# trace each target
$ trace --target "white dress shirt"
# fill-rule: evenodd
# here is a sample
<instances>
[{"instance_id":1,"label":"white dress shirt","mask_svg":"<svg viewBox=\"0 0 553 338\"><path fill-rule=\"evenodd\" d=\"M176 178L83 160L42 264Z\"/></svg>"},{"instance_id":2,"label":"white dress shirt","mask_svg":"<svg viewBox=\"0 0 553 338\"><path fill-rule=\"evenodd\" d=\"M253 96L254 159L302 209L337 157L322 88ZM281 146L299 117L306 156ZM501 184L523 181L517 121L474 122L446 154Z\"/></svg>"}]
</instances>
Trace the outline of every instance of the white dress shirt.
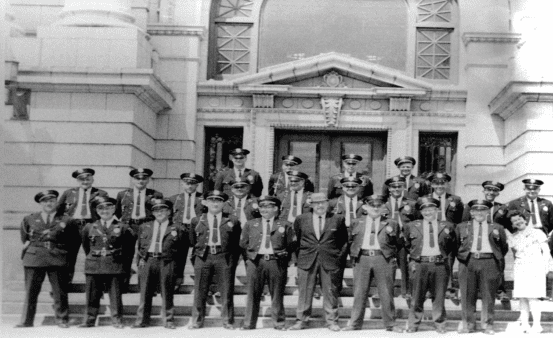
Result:
<instances>
[{"instance_id":1,"label":"white dress shirt","mask_svg":"<svg viewBox=\"0 0 553 338\"><path fill-rule=\"evenodd\" d=\"M440 208L441 220L446 221L446 211L447 207L446 200L446 195L445 193L440 196L439 196L435 193L433 193L433 198L434 198L440 201Z\"/></svg>"},{"instance_id":2,"label":"white dress shirt","mask_svg":"<svg viewBox=\"0 0 553 338\"><path fill-rule=\"evenodd\" d=\"M159 248L160 252L162 252L162 248L163 238L170 220L167 220L161 224L160 225L157 220L153 222L154 228L152 239L148 252L155 253L155 247L157 236L158 236L158 232L160 232L159 244Z\"/></svg>"},{"instance_id":3,"label":"white dress shirt","mask_svg":"<svg viewBox=\"0 0 553 338\"><path fill-rule=\"evenodd\" d=\"M472 223L473 229L473 240L471 248L471 252L489 253L493 253L489 240L489 226L487 221L482 221L482 246L480 251L477 250L478 237L479 229L479 223L474 219Z\"/></svg>"},{"instance_id":4,"label":"white dress shirt","mask_svg":"<svg viewBox=\"0 0 553 338\"><path fill-rule=\"evenodd\" d=\"M262 238L258 253L259 254L273 254L274 252L273 250L271 241L269 239L269 248L265 248L267 237L267 219L263 218L261 218L262 234ZM274 217L270 219L269 220L269 231L273 228L274 218Z\"/></svg>"},{"instance_id":5,"label":"white dress shirt","mask_svg":"<svg viewBox=\"0 0 553 338\"><path fill-rule=\"evenodd\" d=\"M247 221L246 215L244 211L244 209L247 199L248 196L246 195L242 198L234 197L234 207L235 209L238 208L238 202L241 201L241 207L239 211L239 216L242 228L244 228L243 227Z\"/></svg>"},{"instance_id":6,"label":"white dress shirt","mask_svg":"<svg viewBox=\"0 0 553 338\"><path fill-rule=\"evenodd\" d=\"M86 192L83 188L79 188L78 201L73 217L75 219L88 219L92 218L90 210L90 206L88 202L90 199L91 188L87 189ZM81 211L83 206L82 204L83 198L83 194L86 194L85 199L86 216L81 216Z\"/></svg>"},{"instance_id":7,"label":"white dress shirt","mask_svg":"<svg viewBox=\"0 0 553 338\"><path fill-rule=\"evenodd\" d=\"M302 207L303 193L304 189L300 189L299 191L290 190L290 209L288 217L288 221L290 222L294 222L296 217L302 213ZM297 194L296 201L296 215L293 214L294 206L294 194Z\"/></svg>"},{"instance_id":8,"label":"white dress shirt","mask_svg":"<svg viewBox=\"0 0 553 338\"><path fill-rule=\"evenodd\" d=\"M190 224L192 218L196 217L194 201L195 193L189 194L185 192L184 195L184 200L183 219L183 223L186 224ZM190 207L190 217L188 220L186 217L187 213L187 209L190 202L189 201L191 198L192 200Z\"/></svg>"},{"instance_id":9,"label":"white dress shirt","mask_svg":"<svg viewBox=\"0 0 553 338\"><path fill-rule=\"evenodd\" d=\"M210 246L217 245L221 245L221 233L220 229L222 225L221 223L222 219L222 212L217 214L218 215L214 215L208 212L207 215L208 222L210 234L210 237L208 241L208 245ZM217 229L217 242L213 242L214 222L214 220L215 216L216 216L219 223Z\"/></svg>"},{"instance_id":10,"label":"white dress shirt","mask_svg":"<svg viewBox=\"0 0 553 338\"><path fill-rule=\"evenodd\" d=\"M325 222L325 217L324 215L320 216L314 213L313 214L313 225L314 229L317 239L320 239L322 234L322 232L324 232ZM321 217L321 229L322 231L320 231L319 226L319 217Z\"/></svg>"},{"instance_id":11,"label":"white dress shirt","mask_svg":"<svg viewBox=\"0 0 553 338\"><path fill-rule=\"evenodd\" d=\"M430 246L430 228L429 224L427 220L423 220L422 224L423 236L423 243L421 255L424 256L436 256L441 254L439 247L438 237L439 231L439 223L437 219L430 221L432 222L434 242L434 246L432 249Z\"/></svg>"},{"instance_id":12,"label":"white dress shirt","mask_svg":"<svg viewBox=\"0 0 553 338\"><path fill-rule=\"evenodd\" d=\"M530 210L532 210L532 204L534 204L535 211L536 215L535 215L537 223L535 225L532 221L532 217L530 216L528 220L529 224L530 225L535 228L542 228L543 226L541 220L539 209L539 205L537 202L537 198L532 201L533 200L527 199L527 200Z\"/></svg>"},{"instance_id":13,"label":"white dress shirt","mask_svg":"<svg viewBox=\"0 0 553 338\"><path fill-rule=\"evenodd\" d=\"M361 248L367 250L379 250L381 249L378 238L378 235L380 227L380 216L373 220L368 214L365 221L365 231ZM371 228L373 221L374 223L374 244L372 245L370 244Z\"/></svg>"},{"instance_id":14,"label":"white dress shirt","mask_svg":"<svg viewBox=\"0 0 553 338\"><path fill-rule=\"evenodd\" d=\"M357 207L357 196L355 196L352 198L349 197L344 194L345 212L345 222L347 226L350 226L352 221L354 221L350 219L350 200L353 200L353 204L354 208L353 213L354 220L355 218L356 212L355 208Z\"/></svg>"},{"instance_id":15,"label":"white dress shirt","mask_svg":"<svg viewBox=\"0 0 553 338\"><path fill-rule=\"evenodd\" d=\"M134 204L132 215L131 213L131 218L136 219L141 219L146 217L145 206L146 193L146 189L143 189L139 191L137 189L133 189L133 206ZM140 198L141 202L139 206L137 202L138 200L138 194L140 194ZM137 218L135 217L136 213L137 207L139 212L139 217Z\"/></svg>"},{"instance_id":16,"label":"white dress shirt","mask_svg":"<svg viewBox=\"0 0 553 338\"><path fill-rule=\"evenodd\" d=\"M48 224L50 220L51 223L52 222L54 217L54 213L48 214L44 212L41 212L41 217L45 224Z\"/></svg>"}]
</instances>

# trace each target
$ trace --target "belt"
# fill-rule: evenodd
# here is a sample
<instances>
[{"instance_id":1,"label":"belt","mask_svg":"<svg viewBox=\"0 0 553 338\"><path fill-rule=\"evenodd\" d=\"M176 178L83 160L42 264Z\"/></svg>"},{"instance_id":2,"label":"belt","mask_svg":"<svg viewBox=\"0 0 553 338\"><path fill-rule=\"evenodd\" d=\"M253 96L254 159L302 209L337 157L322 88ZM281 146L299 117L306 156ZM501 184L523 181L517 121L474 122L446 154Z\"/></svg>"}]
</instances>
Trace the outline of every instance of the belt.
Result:
<instances>
[{"instance_id":1,"label":"belt","mask_svg":"<svg viewBox=\"0 0 553 338\"><path fill-rule=\"evenodd\" d=\"M206 247L210 249L207 251L211 254L218 254L223 252L222 250L222 246L218 245L213 245L215 246L208 246Z\"/></svg>"},{"instance_id":2,"label":"belt","mask_svg":"<svg viewBox=\"0 0 553 338\"><path fill-rule=\"evenodd\" d=\"M470 258L481 259L487 259L494 258L494 254L492 253L487 253L471 252L470 257Z\"/></svg>"},{"instance_id":3,"label":"belt","mask_svg":"<svg viewBox=\"0 0 553 338\"><path fill-rule=\"evenodd\" d=\"M258 254L257 257L258 259L262 259L267 261L271 260L275 260L279 258L276 255L272 254Z\"/></svg>"},{"instance_id":4,"label":"belt","mask_svg":"<svg viewBox=\"0 0 553 338\"><path fill-rule=\"evenodd\" d=\"M104 248L100 250L93 250L91 251L91 255L95 257L104 257L113 255L121 249L107 250Z\"/></svg>"},{"instance_id":5,"label":"belt","mask_svg":"<svg viewBox=\"0 0 553 338\"><path fill-rule=\"evenodd\" d=\"M148 252L147 254L147 258L162 258L166 257L166 255L160 252L158 253Z\"/></svg>"},{"instance_id":6,"label":"belt","mask_svg":"<svg viewBox=\"0 0 553 338\"><path fill-rule=\"evenodd\" d=\"M49 241L34 241L32 242L31 242L30 246L39 247L44 247L48 249L57 248L62 248L63 246L64 245L59 245L53 242Z\"/></svg>"},{"instance_id":7,"label":"belt","mask_svg":"<svg viewBox=\"0 0 553 338\"><path fill-rule=\"evenodd\" d=\"M434 256L421 256L418 258L417 259L413 258L412 260L416 262L425 263L443 263L444 261L444 259L442 255L438 255Z\"/></svg>"},{"instance_id":8,"label":"belt","mask_svg":"<svg viewBox=\"0 0 553 338\"><path fill-rule=\"evenodd\" d=\"M382 256L383 254L381 250L371 250L361 249L360 253L361 255L370 256Z\"/></svg>"}]
</instances>

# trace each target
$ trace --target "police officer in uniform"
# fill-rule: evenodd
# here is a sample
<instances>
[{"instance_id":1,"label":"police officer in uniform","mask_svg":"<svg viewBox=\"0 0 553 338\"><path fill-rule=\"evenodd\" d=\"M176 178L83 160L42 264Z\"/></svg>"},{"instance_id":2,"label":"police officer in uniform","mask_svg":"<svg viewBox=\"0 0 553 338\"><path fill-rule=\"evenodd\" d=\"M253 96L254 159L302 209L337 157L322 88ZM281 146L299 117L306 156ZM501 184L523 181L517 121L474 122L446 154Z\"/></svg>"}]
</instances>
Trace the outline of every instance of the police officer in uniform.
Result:
<instances>
[{"instance_id":1,"label":"police officer in uniform","mask_svg":"<svg viewBox=\"0 0 553 338\"><path fill-rule=\"evenodd\" d=\"M67 270L68 258L75 254L70 251L75 249L75 242L80 243L78 226L67 216L60 216L55 214L59 193L54 190L47 190L36 194L34 200L41 205L42 211L24 217L20 229L21 239L24 244L22 255L23 265L25 272L25 288L26 294L21 321L16 327L32 327L36 311L37 302L41 287L47 274L51 285L54 302L54 308L57 325L62 328L69 328L68 320L69 314L67 288Z\"/></svg>"},{"instance_id":2,"label":"police officer in uniform","mask_svg":"<svg viewBox=\"0 0 553 338\"><path fill-rule=\"evenodd\" d=\"M330 207L333 213L342 215L345 219L345 223L347 227L350 227L354 220L362 216L363 212L363 208L362 207L364 204L358 193L361 188L362 180L357 177L345 177L340 180L344 193L330 202Z\"/></svg>"},{"instance_id":3,"label":"police officer in uniform","mask_svg":"<svg viewBox=\"0 0 553 338\"><path fill-rule=\"evenodd\" d=\"M203 327L205 316L207 296L212 279L217 276L216 284L221 294L221 314L223 321L223 327L227 329L233 329L234 317L234 306L233 302L234 288L234 275L233 271L236 266L241 250L239 245L241 230L240 221L235 216L223 213L224 204L228 199L228 195L215 189L206 195L207 213L193 219L191 224L190 241L192 248L192 261L194 265L195 280L194 289L194 304L192 312L192 318L189 329L197 329Z\"/></svg>"},{"instance_id":4,"label":"police officer in uniform","mask_svg":"<svg viewBox=\"0 0 553 338\"><path fill-rule=\"evenodd\" d=\"M223 212L236 216L240 221L242 228L247 221L259 217L257 198L250 194L251 185L247 179L243 177L229 181L229 185L231 185L231 194L225 204Z\"/></svg>"},{"instance_id":5,"label":"police officer in uniform","mask_svg":"<svg viewBox=\"0 0 553 338\"><path fill-rule=\"evenodd\" d=\"M417 161L412 157L408 156L404 156L396 159L394 163L400 172L399 176L404 178L406 183L406 187L404 191L403 196L412 200L416 201L420 197L427 195L431 192L430 186L429 185L424 178L414 176L412 173L413 168ZM389 196L388 186L385 184L382 189L382 194L385 196Z\"/></svg>"},{"instance_id":6,"label":"police officer in uniform","mask_svg":"<svg viewBox=\"0 0 553 338\"><path fill-rule=\"evenodd\" d=\"M426 294L429 290L432 294L432 317L438 333L446 333L446 321L445 298L450 272L447 262L447 258L450 253L456 251L455 225L447 221L438 221L437 217L440 202L432 197L423 197L418 200L416 207L423 214L423 219L414 221L404 225L405 248L409 251L410 259L409 266L413 284L413 303L410 308L407 328L406 332L416 332L423 318Z\"/></svg>"},{"instance_id":7,"label":"police officer in uniform","mask_svg":"<svg viewBox=\"0 0 553 338\"><path fill-rule=\"evenodd\" d=\"M254 329L258 318L260 303L265 283L267 282L272 301L271 316L276 330L285 330L285 311L283 301L285 288L287 280L287 269L291 253L296 250L296 236L292 224L285 220L277 219L280 207L280 200L271 196L264 196L259 199L260 212L262 217L251 220L246 223L241 234L240 246L245 250L248 258L247 265L248 292L245 318L241 329L246 330Z\"/></svg>"},{"instance_id":8,"label":"police officer in uniform","mask_svg":"<svg viewBox=\"0 0 553 338\"><path fill-rule=\"evenodd\" d=\"M547 236L553 229L553 203L546 199L539 197L541 187L544 183L543 181L535 179L524 179L522 181L524 185L525 196L516 199L509 202L507 206L508 210L517 210L527 216L528 220L528 226L541 229Z\"/></svg>"},{"instance_id":9,"label":"police officer in uniform","mask_svg":"<svg viewBox=\"0 0 553 338\"><path fill-rule=\"evenodd\" d=\"M139 270L140 304L138 308L136 321L131 327L136 328L141 328L149 326L153 296L159 284L161 291L161 295L163 299L161 311L165 328L175 329L174 318L174 290L182 284L185 263L184 244L186 240L182 228L172 222L171 216L173 205L169 200L153 198L151 202L151 211L155 220L141 224L138 234L138 251L137 258Z\"/></svg>"},{"instance_id":10,"label":"police officer in uniform","mask_svg":"<svg viewBox=\"0 0 553 338\"><path fill-rule=\"evenodd\" d=\"M363 159L360 155L353 154L342 155L342 161L345 172L332 176L329 181L327 193L329 200L335 199L336 198L343 194L342 185L340 182L344 177L357 177L361 179L361 188L359 191L359 199L373 194L373 185L371 180L368 176L357 172L357 167L359 162Z\"/></svg>"},{"instance_id":11,"label":"police officer in uniform","mask_svg":"<svg viewBox=\"0 0 553 338\"><path fill-rule=\"evenodd\" d=\"M247 155L250 153L248 149L237 148L229 152L233 163L233 168L227 168L217 173L214 182L214 190L221 191L230 196L231 192L231 186L230 182L234 181L238 178L245 178L250 182L251 188L251 194L256 197L262 196L261 195L263 188L262 180L258 172L252 169L246 168L245 164L247 160Z\"/></svg>"},{"instance_id":12,"label":"police officer in uniform","mask_svg":"<svg viewBox=\"0 0 553 338\"><path fill-rule=\"evenodd\" d=\"M114 218L116 199L107 197L97 196L93 203L93 207L100 217L100 219L86 225L82 232L82 243L86 256L85 264L86 286L85 292L87 299L85 321L79 327L94 327L99 312L100 300L105 289L110 294L110 312L112 319L112 323L115 328L123 328L122 318L123 314L122 291L124 276L129 272L133 257L129 245L135 242L135 235L127 224L118 221Z\"/></svg>"},{"instance_id":13,"label":"police officer in uniform","mask_svg":"<svg viewBox=\"0 0 553 338\"><path fill-rule=\"evenodd\" d=\"M296 169L296 167L302 163L301 159L295 156L291 155L286 155L282 157L282 164L281 168L282 170L272 174L269 180L269 195L273 196L277 196L289 188L288 171L292 171ZM305 187L306 191L313 192L314 190L314 186L312 182L307 178L305 183Z\"/></svg>"},{"instance_id":14,"label":"police officer in uniform","mask_svg":"<svg viewBox=\"0 0 553 338\"><path fill-rule=\"evenodd\" d=\"M342 331L360 330L362 327L368 295L372 278L376 279L376 283L382 307L382 318L387 331L402 332L401 328L395 326L394 283L395 277L397 248L402 245L400 235L400 230L397 222L382 216L384 205L386 198L380 194L365 197L367 216L356 219L350 228L350 253L354 266L353 270L354 276L354 302L350 320L348 325Z\"/></svg>"},{"instance_id":15,"label":"police officer in uniform","mask_svg":"<svg viewBox=\"0 0 553 338\"><path fill-rule=\"evenodd\" d=\"M481 294L482 304L481 316L482 326L485 334L494 334L493 326L494 320L494 305L496 291L500 281L500 274L505 263L504 256L508 251L508 246L504 228L500 224L487 222L487 216L492 205L488 200L471 200L468 205L471 209L472 220L457 225L456 231L457 247L457 257L459 261L459 282L461 294L462 314L462 325L459 329L458 333L467 333L474 332L476 323L475 313L479 290Z\"/></svg>"},{"instance_id":16,"label":"police officer in uniform","mask_svg":"<svg viewBox=\"0 0 553 338\"><path fill-rule=\"evenodd\" d=\"M292 223L295 221L296 217L310 210L310 197L313 194L305 189L305 185L308 178L308 175L302 172L293 170L287 172L289 183L289 189L284 191L276 197L282 202L281 208L280 217Z\"/></svg>"}]
</instances>

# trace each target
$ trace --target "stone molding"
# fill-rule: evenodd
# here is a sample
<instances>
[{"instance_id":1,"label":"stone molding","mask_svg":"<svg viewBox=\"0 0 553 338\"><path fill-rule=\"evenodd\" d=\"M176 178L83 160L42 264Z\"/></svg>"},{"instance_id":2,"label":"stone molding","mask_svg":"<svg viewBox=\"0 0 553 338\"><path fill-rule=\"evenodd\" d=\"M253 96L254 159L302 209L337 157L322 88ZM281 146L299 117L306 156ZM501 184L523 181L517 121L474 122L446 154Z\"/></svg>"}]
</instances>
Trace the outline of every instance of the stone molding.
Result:
<instances>
[{"instance_id":1,"label":"stone molding","mask_svg":"<svg viewBox=\"0 0 553 338\"><path fill-rule=\"evenodd\" d=\"M190 36L197 37L201 40L205 39L206 29L201 26L186 26L163 24L148 24L147 29L147 33L153 36L157 35L160 36Z\"/></svg>"},{"instance_id":2,"label":"stone molding","mask_svg":"<svg viewBox=\"0 0 553 338\"><path fill-rule=\"evenodd\" d=\"M40 92L108 93L113 94L134 94L152 110L156 113L172 108L175 97L170 88L159 79L152 69L103 69L50 67L45 69L34 68L30 69L19 69L17 80L18 87Z\"/></svg>"},{"instance_id":3,"label":"stone molding","mask_svg":"<svg viewBox=\"0 0 553 338\"><path fill-rule=\"evenodd\" d=\"M492 100L488 106L490 108L491 114L498 115L505 121L518 111L528 102L553 102L553 82L534 82L510 81Z\"/></svg>"},{"instance_id":4,"label":"stone molding","mask_svg":"<svg viewBox=\"0 0 553 338\"><path fill-rule=\"evenodd\" d=\"M499 43L516 44L521 40L522 36L520 33L507 33L485 32L467 32L463 34L462 39L465 46L467 46L471 43Z\"/></svg>"}]
</instances>

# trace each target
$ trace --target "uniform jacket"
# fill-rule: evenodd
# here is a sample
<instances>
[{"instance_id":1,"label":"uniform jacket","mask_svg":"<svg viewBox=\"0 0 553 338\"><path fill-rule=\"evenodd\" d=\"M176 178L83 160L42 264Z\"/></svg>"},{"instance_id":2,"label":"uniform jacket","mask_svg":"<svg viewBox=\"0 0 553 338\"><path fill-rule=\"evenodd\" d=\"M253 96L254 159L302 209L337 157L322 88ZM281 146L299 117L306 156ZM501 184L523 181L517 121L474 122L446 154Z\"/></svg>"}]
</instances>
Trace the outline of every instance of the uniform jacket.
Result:
<instances>
[{"instance_id":1,"label":"uniform jacket","mask_svg":"<svg viewBox=\"0 0 553 338\"><path fill-rule=\"evenodd\" d=\"M222 250L227 255L227 259L232 259L236 261L240 255L241 251L240 245L240 239L241 229L239 220L235 216L224 213L220 222L220 238ZM209 250L209 239L210 233L207 213L193 219L191 223L191 231L189 232L190 240L190 244L193 248L192 255L192 261L196 258L205 259L206 256Z\"/></svg>"},{"instance_id":2,"label":"uniform jacket","mask_svg":"<svg viewBox=\"0 0 553 338\"><path fill-rule=\"evenodd\" d=\"M234 168L228 168L221 171L216 175L214 185L214 189L222 191L230 196L232 195L231 188L232 187L228 184L236 178ZM251 188L250 192L253 196L257 197L261 196L263 189L263 185L262 180L258 172L252 169L246 168L243 170L242 177L246 178L250 182Z\"/></svg>"},{"instance_id":3,"label":"uniform jacket","mask_svg":"<svg viewBox=\"0 0 553 338\"><path fill-rule=\"evenodd\" d=\"M132 213L134 208L133 187L125 190L121 191L117 194L117 202L115 214L119 219L121 221L127 224L132 217ZM154 219L148 206L149 202L152 198L163 198L163 194L153 189L146 188L146 196L145 213L147 219Z\"/></svg>"},{"instance_id":4,"label":"uniform jacket","mask_svg":"<svg viewBox=\"0 0 553 338\"><path fill-rule=\"evenodd\" d=\"M488 223L494 223L492 222L498 223L502 225L507 229L512 232L512 228L509 220L506 220L506 217L508 212L507 205L494 201L494 206L493 221L491 213L488 215L487 220ZM470 214L470 207L467 205L465 205L462 220L463 222L471 220L472 218ZM508 224L505 224L505 221L507 221Z\"/></svg>"},{"instance_id":5,"label":"uniform jacket","mask_svg":"<svg viewBox=\"0 0 553 338\"><path fill-rule=\"evenodd\" d=\"M394 220L398 221L397 217L399 216L401 219L401 223L400 227L406 224L422 217L422 216L416 207L416 201L405 197L403 197L400 206L398 206L398 215L394 215ZM389 199L385 204L386 209L385 210L385 215L390 218L392 214L392 205Z\"/></svg>"},{"instance_id":6,"label":"uniform jacket","mask_svg":"<svg viewBox=\"0 0 553 338\"><path fill-rule=\"evenodd\" d=\"M446 220L454 224L457 224L462 222L463 213L464 209L464 205L461 200L460 196L453 195L446 193L446 203L447 205L445 214L446 216ZM441 205L438 212L441 214Z\"/></svg>"},{"instance_id":7,"label":"uniform jacket","mask_svg":"<svg viewBox=\"0 0 553 338\"><path fill-rule=\"evenodd\" d=\"M380 225L376 232L377 239L383 254L386 259L392 258L396 258L397 251L402 244L401 233L398 223L395 221L382 216L380 220ZM349 255L355 260L360 256L360 252L362 248L364 236L367 229L366 221L368 217L364 216L355 220L350 228L350 248Z\"/></svg>"},{"instance_id":8,"label":"uniform jacket","mask_svg":"<svg viewBox=\"0 0 553 338\"><path fill-rule=\"evenodd\" d=\"M269 183L269 189L268 191L270 196L277 196L284 192L284 191L290 189L286 187L285 177L284 172L280 171L275 173L270 176ZM304 189L305 191L314 192L314 184L309 178L305 180L305 184Z\"/></svg>"},{"instance_id":9,"label":"uniform jacket","mask_svg":"<svg viewBox=\"0 0 553 338\"><path fill-rule=\"evenodd\" d=\"M489 222L488 227L489 232L487 238L489 241L495 258L502 267L504 264L504 256L508 251L508 246L504 227L496 223L490 224ZM474 237L472 221L466 221L468 222L463 222L457 225L456 229L457 251L457 258L462 262L466 262L470 254Z\"/></svg>"},{"instance_id":10,"label":"uniform jacket","mask_svg":"<svg viewBox=\"0 0 553 338\"><path fill-rule=\"evenodd\" d=\"M260 217L259 211L259 207L257 203L257 199L249 195L243 208L246 218L248 221L258 217ZM231 194L225 204L223 208L223 212L228 214L235 215L240 221L240 216L235 209L235 196ZM241 224L242 228L244 224Z\"/></svg>"},{"instance_id":11,"label":"uniform jacket","mask_svg":"<svg viewBox=\"0 0 553 338\"><path fill-rule=\"evenodd\" d=\"M553 203L546 199L537 196L537 200L539 212L539 216L545 232L547 234L553 230ZM531 207L528 203L526 196L523 196L508 203L507 210L518 210L525 214L530 221L531 217ZM504 223L511 223L507 218ZM508 228L511 228L510 224L509 224Z\"/></svg>"},{"instance_id":12,"label":"uniform jacket","mask_svg":"<svg viewBox=\"0 0 553 338\"><path fill-rule=\"evenodd\" d=\"M274 254L287 263L290 258L292 253L296 250L297 241L293 226L290 222L276 218L274 221L270 232L271 242ZM264 219L260 217L247 222L242 230L240 242L241 248L245 250L248 258L252 261L256 259L262 241L263 233Z\"/></svg>"},{"instance_id":13,"label":"uniform jacket","mask_svg":"<svg viewBox=\"0 0 553 338\"><path fill-rule=\"evenodd\" d=\"M57 214L72 217L74 216L75 210L79 203L78 199L79 195L79 188L78 187L65 190L58 201ZM90 198L88 202L91 215L93 220L99 219L98 215L92 206L92 202L96 196L108 196L107 192L98 188L92 187L91 189Z\"/></svg>"},{"instance_id":14,"label":"uniform jacket","mask_svg":"<svg viewBox=\"0 0 553 338\"><path fill-rule=\"evenodd\" d=\"M184 215L183 215L185 208L185 204L184 206L185 200L184 193L180 193L172 196L168 199L173 203L173 223L182 223ZM201 193L197 192L191 195L195 199L192 203L196 216L200 216L203 213L207 211L207 207L203 206L203 198Z\"/></svg>"},{"instance_id":15,"label":"uniform jacket","mask_svg":"<svg viewBox=\"0 0 553 338\"><path fill-rule=\"evenodd\" d=\"M419 259L421 255L423 247L423 220L416 220L405 225L404 230L404 234L405 246L409 253L411 258L415 259ZM455 253L457 246L455 230L455 226L453 223L446 221L438 221L438 228L433 230L438 232L438 243L441 255L445 258L451 253Z\"/></svg>"},{"instance_id":16,"label":"uniform jacket","mask_svg":"<svg viewBox=\"0 0 553 338\"><path fill-rule=\"evenodd\" d=\"M345 223L345 218L341 215L335 215L328 213L326 216L325 225L322 233L320 239L317 239L313 224L313 212L308 212L297 217L294 223L294 227L299 245L297 252L298 261L297 262L297 267L307 271L314 263L317 259L325 270L334 270L342 268L341 263L347 255L348 239L348 232Z\"/></svg>"},{"instance_id":17,"label":"uniform jacket","mask_svg":"<svg viewBox=\"0 0 553 338\"><path fill-rule=\"evenodd\" d=\"M409 179L409 185L406 189L404 194L404 198L406 197L416 201L420 197L427 195L431 193L431 188L428 184L427 181L421 178L411 175ZM382 188L382 192L383 196L389 196L389 191L388 186L384 184Z\"/></svg>"},{"instance_id":18,"label":"uniform jacket","mask_svg":"<svg viewBox=\"0 0 553 338\"><path fill-rule=\"evenodd\" d=\"M345 199L344 195L342 195L329 202L329 207L332 213L342 215L345 219L346 215L346 212ZM360 198L358 198L357 204L358 205L354 206L356 218L362 217L364 210L362 207L364 205Z\"/></svg>"},{"instance_id":19,"label":"uniform jacket","mask_svg":"<svg viewBox=\"0 0 553 338\"><path fill-rule=\"evenodd\" d=\"M281 203L280 218L287 219L290 212L291 202L291 190L285 190L285 191L276 197L282 202ZM301 203L302 207L301 214L309 212L311 209L310 200L311 192L307 192L304 187L304 190Z\"/></svg>"},{"instance_id":20,"label":"uniform jacket","mask_svg":"<svg viewBox=\"0 0 553 338\"><path fill-rule=\"evenodd\" d=\"M79 227L66 216L55 216L49 227L43 220L40 212L31 214L25 217L21 223L20 232L22 242L30 241L29 246L24 249L22 253L23 267L65 267L74 264L80 244Z\"/></svg>"},{"instance_id":21,"label":"uniform jacket","mask_svg":"<svg viewBox=\"0 0 553 338\"><path fill-rule=\"evenodd\" d=\"M132 251L135 241L135 235L128 225L120 222L115 219L105 233L100 220L87 224L82 231L82 245L86 255L85 266L85 274L120 274L129 273L132 261ZM105 250L106 256L102 255L102 250Z\"/></svg>"},{"instance_id":22,"label":"uniform jacket","mask_svg":"<svg viewBox=\"0 0 553 338\"><path fill-rule=\"evenodd\" d=\"M327 194L329 199L331 200L338 197L343 194L342 188L342 184L340 183L341 179L345 177L343 171L342 173L332 176L329 180ZM361 179L362 181L361 187L358 193L358 197L362 198L373 194L373 185L371 180L369 176L358 173L356 173L357 177Z\"/></svg>"},{"instance_id":23,"label":"uniform jacket","mask_svg":"<svg viewBox=\"0 0 553 338\"><path fill-rule=\"evenodd\" d=\"M161 253L162 251L164 261L174 261L175 265L174 274L176 278L182 278L183 276L185 263L183 248L187 248L186 243L187 240L182 229L170 221L162 238ZM148 251L153 240L154 225L154 221L150 221L140 225L138 236L138 241L137 262L141 259L146 260L148 257Z\"/></svg>"}]
</instances>

